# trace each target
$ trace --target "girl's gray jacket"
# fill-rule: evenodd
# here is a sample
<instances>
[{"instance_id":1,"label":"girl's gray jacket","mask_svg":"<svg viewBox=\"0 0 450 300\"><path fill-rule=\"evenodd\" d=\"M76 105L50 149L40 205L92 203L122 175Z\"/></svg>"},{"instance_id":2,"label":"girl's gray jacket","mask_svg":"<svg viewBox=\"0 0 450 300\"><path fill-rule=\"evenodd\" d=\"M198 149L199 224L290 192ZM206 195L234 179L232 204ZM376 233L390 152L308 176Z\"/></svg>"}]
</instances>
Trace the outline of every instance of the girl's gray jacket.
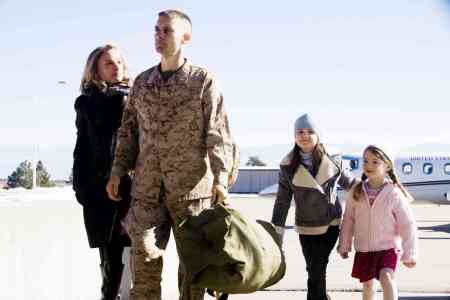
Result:
<instances>
[{"instance_id":1,"label":"girl's gray jacket","mask_svg":"<svg viewBox=\"0 0 450 300\"><path fill-rule=\"evenodd\" d=\"M324 154L315 178L301 163L294 174L287 170L292 158L292 151L280 162L280 167L278 191L273 210L272 221L273 224L282 228L285 224L292 198L293 196L296 205L295 218L295 224L299 232L303 232L301 228L316 227L323 227L325 231L316 234L324 233L330 224L335 225L336 220L340 221L342 214L342 208L340 202L337 198L337 184L347 190L352 186L354 179L350 172L343 169L340 155L332 155Z\"/></svg>"}]
</instances>

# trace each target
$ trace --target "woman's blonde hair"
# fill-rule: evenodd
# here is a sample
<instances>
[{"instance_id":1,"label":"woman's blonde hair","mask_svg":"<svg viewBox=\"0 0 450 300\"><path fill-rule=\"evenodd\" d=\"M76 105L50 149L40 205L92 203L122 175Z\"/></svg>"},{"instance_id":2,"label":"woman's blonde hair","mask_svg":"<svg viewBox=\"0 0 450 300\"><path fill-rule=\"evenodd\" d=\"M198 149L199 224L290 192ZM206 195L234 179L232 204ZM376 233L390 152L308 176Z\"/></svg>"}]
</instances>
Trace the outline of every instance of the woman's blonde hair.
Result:
<instances>
[{"instance_id":1,"label":"woman's blonde hair","mask_svg":"<svg viewBox=\"0 0 450 300\"><path fill-rule=\"evenodd\" d=\"M403 193L408 199L412 199L412 197L401 183L396 173L395 172L393 162L387 158L383 151L373 146L368 146L364 152L364 156L368 152L374 155L381 160L390 167L387 173L389 177L396 186L398 186ZM361 181L355 186L353 193L353 199L358 202L361 197L362 191L363 183L368 177L363 173L361 177Z\"/></svg>"},{"instance_id":2,"label":"woman's blonde hair","mask_svg":"<svg viewBox=\"0 0 450 300\"><path fill-rule=\"evenodd\" d=\"M81 81L80 90L83 94L90 86L94 85L100 88L104 88L105 84L99 77L98 72L98 62L101 56L105 53L110 50L116 50L120 54L123 64L123 75L124 73L123 83L128 84L129 80L128 65L126 60L122 53L117 46L110 44L106 44L103 46L98 47L91 52L88 57L83 73Z\"/></svg>"}]
</instances>

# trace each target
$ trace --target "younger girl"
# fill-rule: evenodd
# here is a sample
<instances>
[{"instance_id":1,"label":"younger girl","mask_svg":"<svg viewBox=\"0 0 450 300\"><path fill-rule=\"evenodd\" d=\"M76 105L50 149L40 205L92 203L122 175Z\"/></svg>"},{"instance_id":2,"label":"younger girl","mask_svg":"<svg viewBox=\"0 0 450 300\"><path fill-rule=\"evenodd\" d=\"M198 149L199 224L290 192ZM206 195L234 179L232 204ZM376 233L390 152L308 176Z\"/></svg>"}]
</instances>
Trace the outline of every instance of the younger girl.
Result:
<instances>
[{"instance_id":1,"label":"younger girl","mask_svg":"<svg viewBox=\"0 0 450 300\"><path fill-rule=\"evenodd\" d=\"M385 147L370 145L363 152L364 161L361 182L357 184L347 196L346 207L342 224L338 250L341 257L346 258L351 250L352 241L353 237L356 251L353 265L352 276L359 279L363 284L363 300L370 300L375 298L374 278L378 279L383 287L383 300L399 299L394 276L397 263L399 257L405 266L411 268L415 266L417 258L417 232L414 218L408 203L412 198L399 181L394 171L394 158Z\"/></svg>"}]
</instances>

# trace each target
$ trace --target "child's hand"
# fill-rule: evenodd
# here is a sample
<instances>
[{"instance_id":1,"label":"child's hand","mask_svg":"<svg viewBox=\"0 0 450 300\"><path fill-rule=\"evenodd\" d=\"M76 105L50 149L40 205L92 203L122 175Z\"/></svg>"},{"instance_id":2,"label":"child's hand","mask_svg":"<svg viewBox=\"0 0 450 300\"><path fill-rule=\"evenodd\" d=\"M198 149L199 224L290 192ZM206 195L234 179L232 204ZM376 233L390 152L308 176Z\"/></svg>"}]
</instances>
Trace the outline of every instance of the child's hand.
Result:
<instances>
[{"instance_id":1,"label":"child's hand","mask_svg":"<svg viewBox=\"0 0 450 300\"><path fill-rule=\"evenodd\" d=\"M416 261L404 261L403 263L406 267L411 268L415 267L416 265Z\"/></svg>"},{"instance_id":2,"label":"child's hand","mask_svg":"<svg viewBox=\"0 0 450 300\"><path fill-rule=\"evenodd\" d=\"M348 252L341 252L339 253L341 257L341 258L345 259L349 257Z\"/></svg>"},{"instance_id":3,"label":"child's hand","mask_svg":"<svg viewBox=\"0 0 450 300\"><path fill-rule=\"evenodd\" d=\"M274 226L279 238L280 245L283 246L283 242L285 230L285 228L281 226L274 225Z\"/></svg>"}]
</instances>

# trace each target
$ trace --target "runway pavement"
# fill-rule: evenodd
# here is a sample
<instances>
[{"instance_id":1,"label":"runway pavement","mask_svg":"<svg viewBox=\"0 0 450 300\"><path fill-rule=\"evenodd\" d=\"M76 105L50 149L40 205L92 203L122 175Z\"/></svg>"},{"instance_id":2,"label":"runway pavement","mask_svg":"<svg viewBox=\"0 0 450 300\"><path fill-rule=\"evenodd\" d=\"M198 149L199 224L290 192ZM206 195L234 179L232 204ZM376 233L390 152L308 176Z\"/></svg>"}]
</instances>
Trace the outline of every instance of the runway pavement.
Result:
<instances>
[{"instance_id":1,"label":"runway pavement","mask_svg":"<svg viewBox=\"0 0 450 300\"><path fill-rule=\"evenodd\" d=\"M89 300L99 299L100 274L97 249L89 249L85 235L80 206L70 199L59 200L46 200L19 202L2 202L0 197L0 267L0 300ZM413 205L419 229L420 258L416 268L410 269L400 266L396 275L401 300L437 300L450 299L450 206L424 205ZM285 277L277 284L263 291L246 295L231 295L231 300L278 299L286 300L295 299L306 299L306 275L305 266L297 235L293 229L288 229L285 236L284 247L287 263L287 272ZM352 258L343 261L334 251L330 258L328 273L328 285L332 299L344 300L361 299L359 282L350 277ZM234 196L232 205L251 218L270 220L273 202L273 198L265 198ZM163 279L163 299L174 300L178 297L176 279L178 260L172 239L166 252ZM293 225L293 206L286 225ZM382 299L381 293L378 298Z\"/></svg>"},{"instance_id":2,"label":"runway pavement","mask_svg":"<svg viewBox=\"0 0 450 300\"><path fill-rule=\"evenodd\" d=\"M409 269L400 264L396 274L400 300L450 299L450 206L421 205L412 205L419 228L419 261L416 268ZM229 299L249 300L258 299L306 299L306 270L297 235L293 228L285 234L284 247L287 263L287 274L278 284L263 291L248 295L238 295ZM343 260L335 251L331 254L328 269L328 277L327 281L332 299L362 299L360 292L361 287L359 281L350 277L353 260L353 255L349 259ZM269 198L257 198L255 199L236 199L235 206L254 218L270 219L273 199ZM293 225L294 215L294 207L291 207L287 225ZM378 299L382 299L383 294L379 293Z\"/></svg>"}]
</instances>

